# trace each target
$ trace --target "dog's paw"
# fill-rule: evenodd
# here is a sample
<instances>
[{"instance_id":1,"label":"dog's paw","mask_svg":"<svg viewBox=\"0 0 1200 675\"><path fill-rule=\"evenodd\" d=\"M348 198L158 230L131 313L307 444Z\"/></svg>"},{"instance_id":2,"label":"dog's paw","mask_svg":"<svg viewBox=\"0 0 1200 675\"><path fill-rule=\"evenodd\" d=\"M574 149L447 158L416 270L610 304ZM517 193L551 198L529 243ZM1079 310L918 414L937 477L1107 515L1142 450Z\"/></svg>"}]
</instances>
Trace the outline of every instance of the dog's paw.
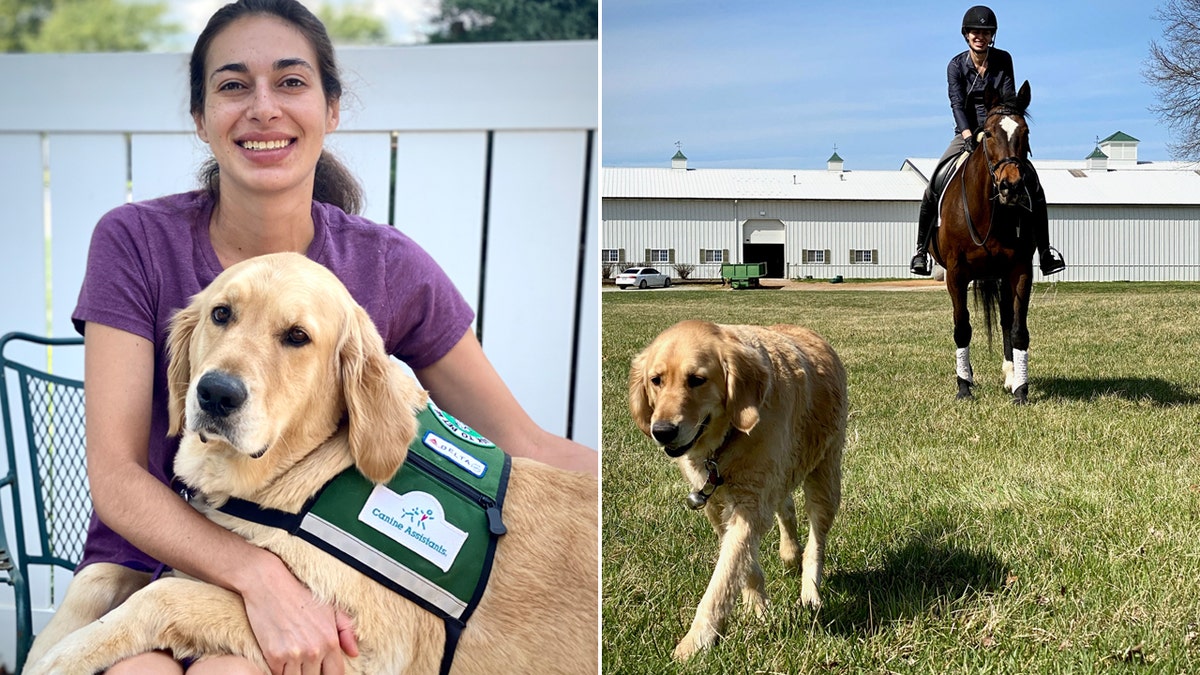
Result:
<instances>
[{"instance_id":1,"label":"dog's paw","mask_svg":"<svg viewBox=\"0 0 1200 675\"><path fill-rule=\"evenodd\" d=\"M761 593L751 589L744 589L742 597L743 603L746 611L761 620L766 618L770 603L769 599Z\"/></svg>"},{"instance_id":2,"label":"dog's paw","mask_svg":"<svg viewBox=\"0 0 1200 675\"><path fill-rule=\"evenodd\" d=\"M699 652L709 648L715 643L717 636L716 631L698 629L694 626L674 649L673 657L676 661L683 662Z\"/></svg>"},{"instance_id":3,"label":"dog's paw","mask_svg":"<svg viewBox=\"0 0 1200 675\"><path fill-rule=\"evenodd\" d=\"M803 606L814 611L820 610L822 603L816 584L812 580L805 578L802 583L801 602Z\"/></svg>"}]
</instances>

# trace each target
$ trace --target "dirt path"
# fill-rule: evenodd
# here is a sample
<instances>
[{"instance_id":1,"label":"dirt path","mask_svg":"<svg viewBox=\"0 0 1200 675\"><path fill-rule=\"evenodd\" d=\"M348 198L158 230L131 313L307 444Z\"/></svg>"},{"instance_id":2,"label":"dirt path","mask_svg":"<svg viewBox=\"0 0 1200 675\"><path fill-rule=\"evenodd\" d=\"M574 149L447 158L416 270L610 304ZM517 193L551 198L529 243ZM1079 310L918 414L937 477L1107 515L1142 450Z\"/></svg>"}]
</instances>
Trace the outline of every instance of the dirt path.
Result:
<instances>
[{"instance_id":1,"label":"dirt path","mask_svg":"<svg viewBox=\"0 0 1200 675\"><path fill-rule=\"evenodd\" d=\"M868 281L858 281L847 283L832 283L826 280L800 281L773 279L766 279L761 282L762 288L767 289L806 291L908 291L945 290L945 282L928 279Z\"/></svg>"}]
</instances>

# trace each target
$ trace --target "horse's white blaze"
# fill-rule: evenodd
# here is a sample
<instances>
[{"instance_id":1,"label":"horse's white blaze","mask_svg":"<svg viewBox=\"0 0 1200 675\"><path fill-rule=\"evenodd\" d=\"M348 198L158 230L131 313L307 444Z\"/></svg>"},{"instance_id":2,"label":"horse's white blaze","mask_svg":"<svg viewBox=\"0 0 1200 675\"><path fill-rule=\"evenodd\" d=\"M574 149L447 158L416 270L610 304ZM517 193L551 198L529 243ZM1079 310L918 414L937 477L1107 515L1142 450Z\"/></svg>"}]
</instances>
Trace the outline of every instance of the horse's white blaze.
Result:
<instances>
[{"instance_id":1,"label":"horse's white blaze","mask_svg":"<svg viewBox=\"0 0 1200 675\"><path fill-rule=\"evenodd\" d=\"M1013 139L1013 137L1019 127L1019 123L1011 116L1004 116L1000 121L1000 126L1007 136L1010 143Z\"/></svg>"},{"instance_id":2,"label":"horse's white blaze","mask_svg":"<svg viewBox=\"0 0 1200 675\"><path fill-rule=\"evenodd\" d=\"M970 361L969 347L956 348L956 372L958 377L972 384L973 384L973 374Z\"/></svg>"},{"instance_id":3,"label":"horse's white blaze","mask_svg":"<svg viewBox=\"0 0 1200 675\"><path fill-rule=\"evenodd\" d=\"M1023 350L1013 349L1013 362L1014 366L1012 390L1015 390L1023 385L1027 384L1028 374L1028 350Z\"/></svg>"}]
</instances>

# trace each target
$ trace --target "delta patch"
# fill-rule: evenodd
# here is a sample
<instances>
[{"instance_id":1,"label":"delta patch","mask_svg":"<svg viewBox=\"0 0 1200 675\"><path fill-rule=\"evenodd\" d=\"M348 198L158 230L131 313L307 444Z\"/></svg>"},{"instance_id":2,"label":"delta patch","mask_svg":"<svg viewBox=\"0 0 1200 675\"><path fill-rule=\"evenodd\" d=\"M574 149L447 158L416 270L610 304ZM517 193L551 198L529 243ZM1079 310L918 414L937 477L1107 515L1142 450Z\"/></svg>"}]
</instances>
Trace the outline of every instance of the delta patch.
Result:
<instances>
[{"instance_id":1,"label":"delta patch","mask_svg":"<svg viewBox=\"0 0 1200 675\"><path fill-rule=\"evenodd\" d=\"M476 457L468 453L456 445L447 441L430 430L423 436L423 444L427 447L453 462L464 470L477 478L482 478L487 470L487 465Z\"/></svg>"}]
</instances>

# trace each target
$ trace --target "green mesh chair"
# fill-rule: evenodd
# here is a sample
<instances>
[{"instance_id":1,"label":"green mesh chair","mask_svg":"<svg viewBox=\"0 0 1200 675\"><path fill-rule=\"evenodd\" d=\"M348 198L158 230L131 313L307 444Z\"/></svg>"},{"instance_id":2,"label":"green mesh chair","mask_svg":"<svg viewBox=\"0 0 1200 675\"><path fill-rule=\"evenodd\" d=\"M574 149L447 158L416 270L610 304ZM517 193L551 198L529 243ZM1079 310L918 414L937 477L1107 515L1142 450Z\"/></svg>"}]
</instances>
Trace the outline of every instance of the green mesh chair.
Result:
<instances>
[{"instance_id":1,"label":"green mesh chair","mask_svg":"<svg viewBox=\"0 0 1200 675\"><path fill-rule=\"evenodd\" d=\"M81 557L92 506L86 477L84 396L82 380L59 377L27 363L47 363L47 354L62 361L71 349L82 353L82 338L49 339L21 333L10 333L0 338L0 404L9 471L0 480L0 488L7 486L14 530L4 532L4 515L0 512L0 581L13 585L17 618L17 672L21 672L33 638L30 567L36 567L40 601L43 575L49 588L49 601L56 604L67 587L62 577L55 582L55 567L73 571ZM20 362L9 354L19 354Z\"/></svg>"}]
</instances>

